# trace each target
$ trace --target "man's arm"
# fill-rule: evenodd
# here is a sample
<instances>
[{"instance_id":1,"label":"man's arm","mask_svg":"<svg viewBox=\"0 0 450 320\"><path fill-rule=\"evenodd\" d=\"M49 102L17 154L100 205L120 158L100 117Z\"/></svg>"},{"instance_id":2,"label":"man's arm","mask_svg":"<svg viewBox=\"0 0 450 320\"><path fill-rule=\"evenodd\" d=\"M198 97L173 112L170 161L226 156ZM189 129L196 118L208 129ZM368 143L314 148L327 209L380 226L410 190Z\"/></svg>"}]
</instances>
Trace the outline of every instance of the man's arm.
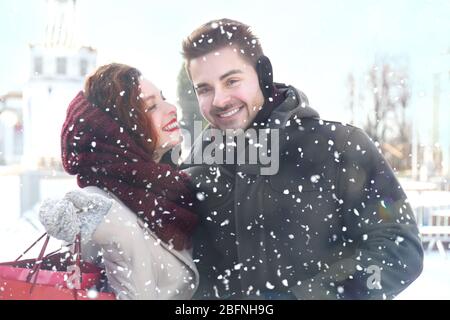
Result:
<instances>
[{"instance_id":1,"label":"man's arm","mask_svg":"<svg viewBox=\"0 0 450 320\"><path fill-rule=\"evenodd\" d=\"M409 285L420 275L423 265L423 250L413 212L399 183L390 167L375 145L362 130L355 128L351 134L340 157L340 166L338 176L338 195L341 205L339 212L343 218L345 239L349 247L355 247L355 254L339 261L328 269L292 288L291 291L300 299L392 299Z\"/></svg>"}]
</instances>

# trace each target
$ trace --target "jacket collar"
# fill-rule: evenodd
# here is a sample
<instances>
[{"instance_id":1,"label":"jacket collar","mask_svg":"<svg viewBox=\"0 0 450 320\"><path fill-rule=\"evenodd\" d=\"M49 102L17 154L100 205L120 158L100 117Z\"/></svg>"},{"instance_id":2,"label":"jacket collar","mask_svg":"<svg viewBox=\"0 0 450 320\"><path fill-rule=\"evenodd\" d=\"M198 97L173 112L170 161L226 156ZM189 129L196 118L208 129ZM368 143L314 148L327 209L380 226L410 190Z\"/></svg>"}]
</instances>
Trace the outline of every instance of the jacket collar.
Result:
<instances>
[{"instance_id":1,"label":"jacket collar","mask_svg":"<svg viewBox=\"0 0 450 320\"><path fill-rule=\"evenodd\" d=\"M319 118L319 113L310 107L308 99L304 93L297 89L292 86L287 86L287 88L284 101L273 111L269 118L268 125L269 128L274 128L282 129L286 127L288 120L294 117L299 119L308 118ZM277 84L277 86L282 86L284 85Z\"/></svg>"}]
</instances>

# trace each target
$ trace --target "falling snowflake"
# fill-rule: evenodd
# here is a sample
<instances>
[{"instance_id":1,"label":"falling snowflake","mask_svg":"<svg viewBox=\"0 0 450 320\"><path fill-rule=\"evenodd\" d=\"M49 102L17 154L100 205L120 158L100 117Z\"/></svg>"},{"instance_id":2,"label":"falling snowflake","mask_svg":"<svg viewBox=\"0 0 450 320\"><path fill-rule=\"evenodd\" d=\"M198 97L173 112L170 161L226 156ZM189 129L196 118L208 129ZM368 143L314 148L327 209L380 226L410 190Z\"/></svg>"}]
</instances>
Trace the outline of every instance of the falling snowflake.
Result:
<instances>
[{"instance_id":1,"label":"falling snowflake","mask_svg":"<svg viewBox=\"0 0 450 320\"><path fill-rule=\"evenodd\" d=\"M400 236L397 236L395 242L398 246L402 241L403 243L404 239L404 238Z\"/></svg>"},{"instance_id":2,"label":"falling snowflake","mask_svg":"<svg viewBox=\"0 0 450 320\"><path fill-rule=\"evenodd\" d=\"M272 290L276 287L273 285L272 285L268 280L266 283L266 287L271 290Z\"/></svg>"},{"instance_id":3,"label":"falling snowflake","mask_svg":"<svg viewBox=\"0 0 450 320\"><path fill-rule=\"evenodd\" d=\"M196 196L199 201L203 201L205 200L205 196L202 192L198 192L196 195Z\"/></svg>"}]
</instances>

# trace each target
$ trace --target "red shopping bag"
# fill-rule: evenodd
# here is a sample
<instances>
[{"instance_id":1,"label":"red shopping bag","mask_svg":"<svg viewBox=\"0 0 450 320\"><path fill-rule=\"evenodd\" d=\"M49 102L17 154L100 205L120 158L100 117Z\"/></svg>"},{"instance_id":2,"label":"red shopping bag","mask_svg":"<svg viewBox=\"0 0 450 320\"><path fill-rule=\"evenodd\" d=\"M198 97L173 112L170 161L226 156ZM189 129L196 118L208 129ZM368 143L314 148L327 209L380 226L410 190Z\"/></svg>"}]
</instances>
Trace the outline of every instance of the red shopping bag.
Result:
<instances>
[{"instance_id":1,"label":"red shopping bag","mask_svg":"<svg viewBox=\"0 0 450 320\"><path fill-rule=\"evenodd\" d=\"M50 238L50 236L45 233L36 241L21 255L15 261L0 263L0 300L115 300L114 293L100 292L96 289L100 282L102 270L92 263L82 261L81 256L80 234L76 237L74 253L68 252L64 253L56 251L44 256L45 251ZM47 235L45 242L37 259L18 260L25 254L38 242Z\"/></svg>"}]
</instances>

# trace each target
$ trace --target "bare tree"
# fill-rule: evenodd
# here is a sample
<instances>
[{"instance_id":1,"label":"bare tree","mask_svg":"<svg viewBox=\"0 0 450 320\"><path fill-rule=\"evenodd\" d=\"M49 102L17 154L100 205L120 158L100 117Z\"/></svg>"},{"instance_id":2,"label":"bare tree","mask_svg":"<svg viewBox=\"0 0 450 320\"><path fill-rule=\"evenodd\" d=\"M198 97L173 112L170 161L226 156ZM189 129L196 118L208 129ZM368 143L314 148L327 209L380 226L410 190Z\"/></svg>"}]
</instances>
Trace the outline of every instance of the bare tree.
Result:
<instances>
[{"instance_id":1,"label":"bare tree","mask_svg":"<svg viewBox=\"0 0 450 320\"><path fill-rule=\"evenodd\" d=\"M400 170L405 170L411 168L411 161L410 157L411 149L411 126L407 116L407 109L410 103L411 91L409 80L409 73L407 68L387 59L383 59L379 62L373 64L366 74L365 81L360 88L359 94L365 101L366 113L365 118L362 122L362 126L369 136L375 141L379 143L386 157L393 167ZM355 81L352 73L348 78L350 108L355 111Z\"/></svg>"}]
</instances>

